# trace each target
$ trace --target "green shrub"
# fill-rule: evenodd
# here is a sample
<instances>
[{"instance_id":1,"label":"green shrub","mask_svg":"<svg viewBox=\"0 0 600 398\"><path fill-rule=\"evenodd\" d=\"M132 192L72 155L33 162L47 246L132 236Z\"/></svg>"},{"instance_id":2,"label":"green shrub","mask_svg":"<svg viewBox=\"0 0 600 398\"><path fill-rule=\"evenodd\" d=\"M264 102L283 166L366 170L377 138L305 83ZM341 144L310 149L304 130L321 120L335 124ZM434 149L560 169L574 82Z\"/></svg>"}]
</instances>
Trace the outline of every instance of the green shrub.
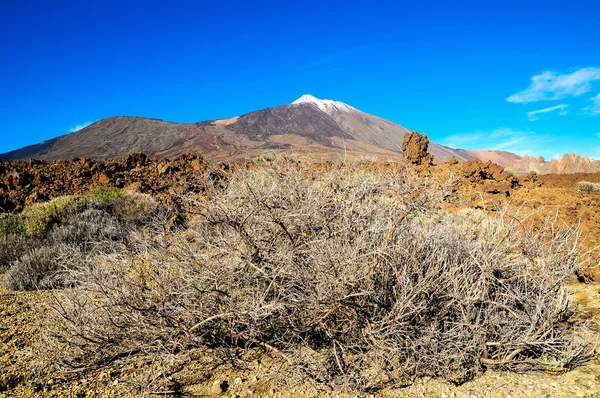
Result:
<instances>
[{"instance_id":1,"label":"green shrub","mask_svg":"<svg viewBox=\"0 0 600 398\"><path fill-rule=\"evenodd\" d=\"M110 205L123 193L123 189L118 188L114 187L98 186L98 187L94 189L89 193L92 197L99 200L102 205Z\"/></svg>"},{"instance_id":2,"label":"green shrub","mask_svg":"<svg viewBox=\"0 0 600 398\"><path fill-rule=\"evenodd\" d=\"M145 194L129 192L125 192L116 199L108 210L110 213L115 215L120 221L137 225L142 225L149 222L164 213L169 211L164 205L149 195Z\"/></svg>"},{"instance_id":3,"label":"green shrub","mask_svg":"<svg viewBox=\"0 0 600 398\"><path fill-rule=\"evenodd\" d=\"M52 226L69 215L83 210L88 207L90 203L90 199L79 195L59 197L48 202L37 204L25 209L22 213L24 221L24 231L29 236L39 236L43 235L50 230Z\"/></svg>"},{"instance_id":4,"label":"green shrub","mask_svg":"<svg viewBox=\"0 0 600 398\"><path fill-rule=\"evenodd\" d=\"M20 215L9 213L4 214L0 214L0 236L13 235L23 233L24 229L24 224L23 219Z\"/></svg>"},{"instance_id":5,"label":"green shrub","mask_svg":"<svg viewBox=\"0 0 600 398\"><path fill-rule=\"evenodd\" d=\"M88 261L100 256L124 252L127 246L131 249L140 252L148 250L151 235L158 231L164 231L166 223L172 214L170 209L161 204L149 195L124 192L118 189L108 188L99 188L94 191L92 196L64 196L26 208L20 215L10 214L0 215L0 273L8 270L4 280L7 287L17 290L46 289L67 286L64 278L68 270L80 269Z\"/></svg>"},{"instance_id":6,"label":"green shrub","mask_svg":"<svg viewBox=\"0 0 600 398\"><path fill-rule=\"evenodd\" d=\"M88 261L99 255L106 255L126 249L122 243L126 238L126 230L114 217L99 209L88 209L81 212L68 214L44 236L37 238L20 235L13 235L0 238L0 251L5 246L7 250L0 254L0 271L3 264L9 267L4 280L6 286L13 290L55 289L73 285L68 280L69 271L84 268Z\"/></svg>"},{"instance_id":7,"label":"green shrub","mask_svg":"<svg viewBox=\"0 0 600 398\"><path fill-rule=\"evenodd\" d=\"M263 154L258 156L254 159L255 164L256 163L261 164L269 163L275 161L277 157L275 154Z\"/></svg>"}]
</instances>

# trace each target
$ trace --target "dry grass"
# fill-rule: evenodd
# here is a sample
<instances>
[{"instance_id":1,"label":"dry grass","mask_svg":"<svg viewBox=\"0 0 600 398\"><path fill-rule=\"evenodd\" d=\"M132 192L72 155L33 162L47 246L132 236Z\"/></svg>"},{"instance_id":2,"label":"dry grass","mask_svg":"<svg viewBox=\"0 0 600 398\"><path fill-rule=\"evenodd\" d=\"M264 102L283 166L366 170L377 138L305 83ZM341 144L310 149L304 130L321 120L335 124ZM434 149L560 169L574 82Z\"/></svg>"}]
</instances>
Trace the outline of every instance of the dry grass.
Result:
<instances>
[{"instance_id":1,"label":"dry grass","mask_svg":"<svg viewBox=\"0 0 600 398\"><path fill-rule=\"evenodd\" d=\"M130 355L148 353L171 354L199 345L223 348L262 347L315 380L372 390L391 383L409 383L415 377L429 375L461 384L487 368L563 370L576 366L588 359L585 341L579 341L569 324L569 298L562 285L584 260L579 251L579 230L553 219L534 226L527 217L509 216L507 211L492 219L480 211L465 210L451 215L439 207L449 192L433 179L420 179L401 167L377 174L358 169L332 167L318 173L281 160L266 167L237 171L224 191L214 192L202 203L203 213L184 231L169 235L158 226L152 234L135 233L128 251L98 256L69 271L69 279L78 287L58 292L50 316L42 320L47 349L46 358L69 370L99 366Z\"/></svg>"}]
</instances>

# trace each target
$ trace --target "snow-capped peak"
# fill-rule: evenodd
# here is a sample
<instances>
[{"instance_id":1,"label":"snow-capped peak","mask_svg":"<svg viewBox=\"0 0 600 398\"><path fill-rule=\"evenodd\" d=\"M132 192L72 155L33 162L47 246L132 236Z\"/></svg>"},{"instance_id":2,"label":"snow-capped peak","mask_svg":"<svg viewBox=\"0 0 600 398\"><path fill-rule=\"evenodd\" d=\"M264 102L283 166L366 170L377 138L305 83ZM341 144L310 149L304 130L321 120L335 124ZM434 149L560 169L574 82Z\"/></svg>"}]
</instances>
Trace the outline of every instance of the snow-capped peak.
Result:
<instances>
[{"instance_id":1,"label":"snow-capped peak","mask_svg":"<svg viewBox=\"0 0 600 398\"><path fill-rule=\"evenodd\" d=\"M309 94L305 94L291 104L311 103L316 105L322 112L330 113L336 110L347 111L355 109L342 102L330 100L322 100L315 97Z\"/></svg>"}]
</instances>

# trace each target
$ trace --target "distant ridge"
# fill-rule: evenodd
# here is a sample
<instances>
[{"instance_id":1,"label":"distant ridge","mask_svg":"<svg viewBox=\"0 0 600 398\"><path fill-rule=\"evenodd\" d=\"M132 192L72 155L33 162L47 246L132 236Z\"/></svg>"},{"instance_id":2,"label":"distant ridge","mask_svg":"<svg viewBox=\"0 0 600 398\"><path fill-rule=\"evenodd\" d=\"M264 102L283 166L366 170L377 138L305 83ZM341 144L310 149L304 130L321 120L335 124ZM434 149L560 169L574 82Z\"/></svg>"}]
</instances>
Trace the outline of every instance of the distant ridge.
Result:
<instances>
[{"instance_id":1,"label":"distant ridge","mask_svg":"<svg viewBox=\"0 0 600 398\"><path fill-rule=\"evenodd\" d=\"M600 161L588 158L585 154L581 156L575 153L564 154L561 159L554 159L547 163L543 157L524 156L519 162L507 167L507 171L511 172L517 175L523 175L533 171L539 174L564 174L587 173L594 173L600 171Z\"/></svg>"},{"instance_id":2,"label":"distant ridge","mask_svg":"<svg viewBox=\"0 0 600 398\"><path fill-rule=\"evenodd\" d=\"M468 150L470 151L465 151L467 154L485 162L486 161L490 161L505 167L516 163L522 159L522 157L513 153L505 151L493 150Z\"/></svg>"},{"instance_id":3,"label":"distant ridge","mask_svg":"<svg viewBox=\"0 0 600 398\"><path fill-rule=\"evenodd\" d=\"M117 116L100 120L79 131L0 155L0 160L35 158L47 160L79 158L101 159L122 157L131 152L142 152L150 156L174 157L186 152L198 152L209 159L233 160L268 152L293 151L321 157L366 156L381 158L394 158L400 154L403 137L409 130L396 123L368 114L342 102L318 99L308 93L290 104L259 110L229 119L204 121L196 123L178 123L149 118ZM476 155L466 151L452 149L432 142L428 148L437 162L444 162L454 157L460 161L479 159Z\"/></svg>"}]
</instances>

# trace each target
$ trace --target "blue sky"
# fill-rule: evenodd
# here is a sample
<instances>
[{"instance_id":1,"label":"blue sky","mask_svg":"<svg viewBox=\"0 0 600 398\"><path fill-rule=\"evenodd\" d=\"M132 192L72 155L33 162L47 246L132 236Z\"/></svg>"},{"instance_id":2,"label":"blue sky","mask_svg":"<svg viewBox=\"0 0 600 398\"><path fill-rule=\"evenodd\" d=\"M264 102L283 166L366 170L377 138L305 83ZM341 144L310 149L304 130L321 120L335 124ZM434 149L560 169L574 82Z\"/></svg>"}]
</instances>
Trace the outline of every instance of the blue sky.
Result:
<instances>
[{"instance_id":1,"label":"blue sky","mask_svg":"<svg viewBox=\"0 0 600 398\"><path fill-rule=\"evenodd\" d=\"M457 1L387 2L311 1L291 2L271 1L55 1L4 2L0 20L0 153L60 135L107 116L132 115L187 122L230 117L258 109L288 103L306 93L343 102L424 133L439 143L467 149L492 148L552 157L575 151L600 158L600 4L596 1Z\"/></svg>"}]
</instances>

